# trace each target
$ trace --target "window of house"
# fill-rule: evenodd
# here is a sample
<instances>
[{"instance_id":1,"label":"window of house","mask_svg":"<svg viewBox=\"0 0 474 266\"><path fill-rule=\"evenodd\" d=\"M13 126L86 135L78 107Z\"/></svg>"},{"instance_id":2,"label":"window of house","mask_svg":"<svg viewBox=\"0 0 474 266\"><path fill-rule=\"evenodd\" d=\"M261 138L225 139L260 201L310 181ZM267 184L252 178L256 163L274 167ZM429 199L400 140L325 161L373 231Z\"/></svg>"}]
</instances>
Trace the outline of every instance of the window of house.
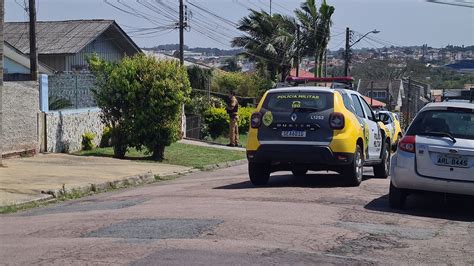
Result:
<instances>
[{"instance_id":1,"label":"window of house","mask_svg":"<svg viewBox=\"0 0 474 266\"><path fill-rule=\"evenodd\" d=\"M369 91L368 96L369 94L369 97L377 99L385 99L387 96L386 91Z\"/></svg>"}]
</instances>

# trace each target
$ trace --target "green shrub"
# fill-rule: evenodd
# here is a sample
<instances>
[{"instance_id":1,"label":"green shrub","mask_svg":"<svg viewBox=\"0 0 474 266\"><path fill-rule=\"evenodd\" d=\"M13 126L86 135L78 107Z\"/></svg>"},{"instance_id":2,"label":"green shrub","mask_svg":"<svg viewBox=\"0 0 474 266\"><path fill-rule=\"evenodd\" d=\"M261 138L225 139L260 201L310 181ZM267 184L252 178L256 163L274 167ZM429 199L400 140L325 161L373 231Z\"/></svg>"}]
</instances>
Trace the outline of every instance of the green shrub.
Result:
<instances>
[{"instance_id":1,"label":"green shrub","mask_svg":"<svg viewBox=\"0 0 474 266\"><path fill-rule=\"evenodd\" d=\"M229 124L229 117L225 109L226 108L217 108L213 107L208 110L204 115L204 123L206 124L208 132L211 137L212 138L216 138L222 135L227 132L228 132Z\"/></svg>"},{"instance_id":2,"label":"green shrub","mask_svg":"<svg viewBox=\"0 0 474 266\"><path fill-rule=\"evenodd\" d=\"M95 138L95 134L91 132L87 132L82 135L82 150L92 150L95 146L93 142L94 138Z\"/></svg>"},{"instance_id":3,"label":"green shrub","mask_svg":"<svg viewBox=\"0 0 474 266\"><path fill-rule=\"evenodd\" d=\"M239 118L239 123L238 121L239 129L239 133L241 134L245 134L248 132L250 125L250 121L252 113L255 111L255 108L251 107L240 107L238 112Z\"/></svg>"},{"instance_id":4,"label":"green shrub","mask_svg":"<svg viewBox=\"0 0 474 266\"><path fill-rule=\"evenodd\" d=\"M112 143L115 152L114 157L124 158L127 147L134 147L139 150L145 148L151 152L153 160L163 160L165 147L178 140L180 136L181 123L180 122L182 105L188 102L191 89L186 69L177 62L169 60L158 60L154 57L140 54L131 57L126 57L117 63L108 63L95 56L89 59L89 66L96 77L97 89L93 90L96 102L102 110L102 121L113 128Z\"/></svg>"},{"instance_id":5,"label":"green shrub","mask_svg":"<svg viewBox=\"0 0 474 266\"><path fill-rule=\"evenodd\" d=\"M225 93L226 94L230 91L235 91L237 95L244 97L261 97L265 91L272 87L272 81L267 79L259 73L249 73L233 72L215 71L212 77L211 90L217 92Z\"/></svg>"},{"instance_id":6,"label":"green shrub","mask_svg":"<svg viewBox=\"0 0 474 266\"><path fill-rule=\"evenodd\" d=\"M227 113L225 108L211 108L204 114L204 122L206 125L209 135L214 139L220 136L227 135L229 132L229 128L230 118ZM239 107L238 116L239 114L239 119L238 123L239 127L239 133L244 134L248 132L251 114L252 114L255 108L247 107Z\"/></svg>"},{"instance_id":7,"label":"green shrub","mask_svg":"<svg viewBox=\"0 0 474 266\"><path fill-rule=\"evenodd\" d=\"M111 127L107 126L106 126L103 131L100 143L100 147L102 148L106 147L110 147L112 142L111 140L112 136L112 131Z\"/></svg>"}]
</instances>

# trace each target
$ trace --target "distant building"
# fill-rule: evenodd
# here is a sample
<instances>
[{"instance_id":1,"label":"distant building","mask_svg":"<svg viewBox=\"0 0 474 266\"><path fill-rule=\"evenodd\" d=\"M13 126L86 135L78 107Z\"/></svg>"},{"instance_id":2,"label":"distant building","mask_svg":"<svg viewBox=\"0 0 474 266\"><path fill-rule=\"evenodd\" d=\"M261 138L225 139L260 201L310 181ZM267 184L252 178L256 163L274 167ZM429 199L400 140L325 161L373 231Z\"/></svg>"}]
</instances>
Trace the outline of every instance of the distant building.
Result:
<instances>
[{"instance_id":1,"label":"distant building","mask_svg":"<svg viewBox=\"0 0 474 266\"><path fill-rule=\"evenodd\" d=\"M459 60L461 61L451 64L445 66L452 69L453 69L460 72L469 73L474 73L474 60Z\"/></svg>"},{"instance_id":2,"label":"distant building","mask_svg":"<svg viewBox=\"0 0 474 266\"><path fill-rule=\"evenodd\" d=\"M166 60L179 61L179 58L177 58L173 56L158 52L152 51L144 51L147 55L155 57L157 59L162 60ZM184 60L184 66L189 67L195 66L206 69L211 69L211 67L207 65L198 63L195 63L188 60Z\"/></svg>"},{"instance_id":3,"label":"distant building","mask_svg":"<svg viewBox=\"0 0 474 266\"><path fill-rule=\"evenodd\" d=\"M42 63L55 71L61 72L66 71L79 71L87 69L86 57L95 54L108 61L117 61L121 59L125 56L131 56L142 51L133 41L119 26L114 20L68 20L66 21L37 21L37 36L38 60ZM29 54L29 31L28 22L6 22L4 28L5 40L12 46L23 54Z\"/></svg>"},{"instance_id":4,"label":"distant building","mask_svg":"<svg viewBox=\"0 0 474 266\"><path fill-rule=\"evenodd\" d=\"M404 86L402 81L399 79L394 80L390 81L382 80L384 81L376 81L364 80L360 82L357 90L362 94L369 97L387 104L387 108L392 111L400 112L402 107L405 96Z\"/></svg>"},{"instance_id":5,"label":"distant building","mask_svg":"<svg viewBox=\"0 0 474 266\"><path fill-rule=\"evenodd\" d=\"M26 55L11 45L7 42L4 42L4 58L3 73L5 81L25 80L24 76L27 76L26 80L30 78L30 58ZM40 74L52 74L53 70L44 65L40 63L38 66L38 70Z\"/></svg>"}]
</instances>

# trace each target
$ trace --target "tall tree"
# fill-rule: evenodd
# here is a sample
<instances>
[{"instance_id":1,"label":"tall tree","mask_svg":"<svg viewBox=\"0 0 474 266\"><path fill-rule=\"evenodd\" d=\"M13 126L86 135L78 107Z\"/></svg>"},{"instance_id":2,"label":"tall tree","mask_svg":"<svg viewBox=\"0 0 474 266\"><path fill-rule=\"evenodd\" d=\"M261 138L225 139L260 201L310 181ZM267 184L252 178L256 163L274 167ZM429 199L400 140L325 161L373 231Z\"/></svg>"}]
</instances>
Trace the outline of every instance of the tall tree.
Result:
<instances>
[{"instance_id":1,"label":"tall tree","mask_svg":"<svg viewBox=\"0 0 474 266\"><path fill-rule=\"evenodd\" d=\"M256 61L258 68L265 69L272 79L280 75L280 80L284 81L291 69L292 62L296 49L295 43L296 21L294 18L278 14L270 15L264 11L250 10L250 14L242 19L239 23L238 29L246 33L245 35L232 39L232 47L241 47L245 49L242 55Z\"/></svg>"},{"instance_id":2,"label":"tall tree","mask_svg":"<svg viewBox=\"0 0 474 266\"><path fill-rule=\"evenodd\" d=\"M335 10L334 6L327 5L326 0L323 1L319 10L319 18L316 37L317 49L316 53L318 58L317 65L317 76L319 77L323 76L323 64L324 58L330 38L330 28L332 24L332 20L331 18Z\"/></svg>"},{"instance_id":3,"label":"tall tree","mask_svg":"<svg viewBox=\"0 0 474 266\"><path fill-rule=\"evenodd\" d=\"M316 5L315 0L306 0L305 2L301 3L300 8L295 10L295 14L301 25L302 30L301 34L301 38L300 49L302 55L307 56L314 56L316 64L318 58L316 54L317 48L316 35L317 31L316 31L319 18L319 13ZM317 72L315 68L315 76Z\"/></svg>"},{"instance_id":4,"label":"tall tree","mask_svg":"<svg viewBox=\"0 0 474 266\"><path fill-rule=\"evenodd\" d=\"M331 18L335 10L334 6L327 5L326 0L323 1L318 11L315 0L307 0L301 4L300 9L295 9L295 14L299 21L302 27L301 42L301 46L300 48L303 55L310 56L314 56L315 62L315 69L314 67L315 76L322 76L322 64L324 56L330 37L330 27L332 23Z\"/></svg>"}]
</instances>

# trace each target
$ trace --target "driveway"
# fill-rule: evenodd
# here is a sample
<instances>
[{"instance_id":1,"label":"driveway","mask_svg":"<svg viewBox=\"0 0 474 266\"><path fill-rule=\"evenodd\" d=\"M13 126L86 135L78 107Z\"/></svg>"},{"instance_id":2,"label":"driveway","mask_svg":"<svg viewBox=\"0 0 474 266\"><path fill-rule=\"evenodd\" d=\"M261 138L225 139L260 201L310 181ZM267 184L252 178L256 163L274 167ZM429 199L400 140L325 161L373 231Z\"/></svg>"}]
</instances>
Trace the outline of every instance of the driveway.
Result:
<instances>
[{"instance_id":1,"label":"driveway","mask_svg":"<svg viewBox=\"0 0 474 266\"><path fill-rule=\"evenodd\" d=\"M0 169L0 206L15 204L43 197L42 191L54 190L65 188L78 188L92 184L98 184L118 180L132 176L143 175L156 175L163 176L186 171L192 168L166 164L132 161L101 157L87 157L64 154L40 154L34 157L9 159L3 161L7 167Z\"/></svg>"},{"instance_id":2,"label":"driveway","mask_svg":"<svg viewBox=\"0 0 474 266\"><path fill-rule=\"evenodd\" d=\"M329 173L311 174L306 178L295 178L288 173L275 173L266 187L256 189L248 181L246 165L209 172L200 172L171 181L102 194L15 214L0 216L0 256L5 264L132 264L136 265L153 264L296 264L334 263L433 264L474 264L474 202L472 198L446 198L442 195L411 196L408 200L408 210L398 212L388 209L387 193L389 181L385 179L367 179L357 188L343 186L336 175Z\"/></svg>"}]
</instances>

